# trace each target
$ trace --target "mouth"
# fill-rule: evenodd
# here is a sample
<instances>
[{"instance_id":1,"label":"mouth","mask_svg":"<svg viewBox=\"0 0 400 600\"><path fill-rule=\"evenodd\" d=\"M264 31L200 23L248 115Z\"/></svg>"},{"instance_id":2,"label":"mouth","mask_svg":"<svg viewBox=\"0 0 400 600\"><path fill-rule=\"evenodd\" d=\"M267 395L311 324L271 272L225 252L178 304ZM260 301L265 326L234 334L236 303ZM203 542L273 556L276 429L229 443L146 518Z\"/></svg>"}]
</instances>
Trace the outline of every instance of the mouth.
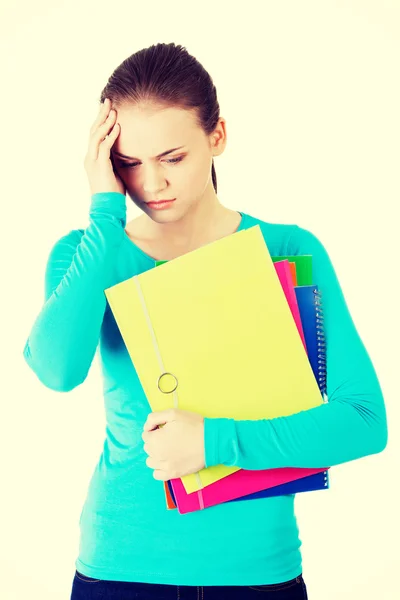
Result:
<instances>
[{"instance_id":1,"label":"mouth","mask_svg":"<svg viewBox=\"0 0 400 600\"><path fill-rule=\"evenodd\" d=\"M155 202L148 202L147 204L150 208L157 209L165 208L171 205L177 199L174 199L170 200L163 200Z\"/></svg>"}]
</instances>

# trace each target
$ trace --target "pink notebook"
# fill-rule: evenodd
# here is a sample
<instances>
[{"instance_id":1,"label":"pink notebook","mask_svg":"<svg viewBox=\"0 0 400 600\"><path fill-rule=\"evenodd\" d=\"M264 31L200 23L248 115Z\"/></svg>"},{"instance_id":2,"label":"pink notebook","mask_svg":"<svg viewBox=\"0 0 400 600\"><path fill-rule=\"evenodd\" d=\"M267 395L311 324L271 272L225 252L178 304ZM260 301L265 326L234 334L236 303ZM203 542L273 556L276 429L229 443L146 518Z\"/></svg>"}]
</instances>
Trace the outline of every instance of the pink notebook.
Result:
<instances>
[{"instance_id":1,"label":"pink notebook","mask_svg":"<svg viewBox=\"0 0 400 600\"><path fill-rule=\"evenodd\" d=\"M292 272L288 260L284 260L280 261L275 261L274 266L276 271L290 308L306 352L307 350L301 318L296 295L294 288Z\"/></svg>"},{"instance_id":2,"label":"pink notebook","mask_svg":"<svg viewBox=\"0 0 400 600\"><path fill-rule=\"evenodd\" d=\"M248 470L242 469L209 485L202 489L188 494L186 491L180 478L170 480L177 503L178 511L182 514L199 510L219 504L246 495L263 490L321 472L325 471L326 468L313 469L311 468L286 468L263 470Z\"/></svg>"},{"instance_id":3,"label":"pink notebook","mask_svg":"<svg viewBox=\"0 0 400 600\"><path fill-rule=\"evenodd\" d=\"M195 492L187 493L180 478L170 480L177 503L178 510L181 514L200 510L250 494L311 475L325 471L328 467L320 468L297 468L285 467L285 468L261 470L249 470L241 469ZM306 353L307 351L306 344L291 271L288 260L274 262L275 268L303 343Z\"/></svg>"}]
</instances>

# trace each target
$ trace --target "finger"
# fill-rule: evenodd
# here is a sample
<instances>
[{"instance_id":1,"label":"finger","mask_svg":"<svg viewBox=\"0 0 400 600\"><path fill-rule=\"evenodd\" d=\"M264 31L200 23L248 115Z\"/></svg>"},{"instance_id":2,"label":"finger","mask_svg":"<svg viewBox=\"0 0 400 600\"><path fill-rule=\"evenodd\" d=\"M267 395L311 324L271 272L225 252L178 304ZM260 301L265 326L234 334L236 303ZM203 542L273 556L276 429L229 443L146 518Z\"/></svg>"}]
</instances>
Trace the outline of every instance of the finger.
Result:
<instances>
[{"instance_id":1,"label":"finger","mask_svg":"<svg viewBox=\"0 0 400 600\"><path fill-rule=\"evenodd\" d=\"M149 456L150 456L154 459L152 460L160 460L160 459L157 452L157 448L154 448L153 444L144 444L143 447L144 452Z\"/></svg>"},{"instance_id":2,"label":"finger","mask_svg":"<svg viewBox=\"0 0 400 600\"><path fill-rule=\"evenodd\" d=\"M153 426L155 425L149 426L151 425L146 426L145 433L153 432L164 427L165 423L164 424L158 425Z\"/></svg>"},{"instance_id":3,"label":"finger","mask_svg":"<svg viewBox=\"0 0 400 600\"><path fill-rule=\"evenodd\" d=\"M154 479L162 481L169 481L171 478L168 474L167 472L160 470L155 470L154 469L153 474Z\"/></svg>"},{"instance_id":4,"label":"finger","mask_svg":"<svg viewBox=\"0 0 400 600\"><path fill-rule=\"evenodd\" d=\"M115 112L111 111L103 124L96 129L91 135L89 140L88 149L88 155L90 159L94 161L97 160L101 147L102 143L107 140L107 135L112 132L112 128L114 128Z\"/></svg>"},{"instance_id":5,"label":"finger","mask_svg":"<svg viewBox=\"0 0 400 600\"><path fill-rule=\"evenodd\" d=\"M106 137L101 142L99 148L99 156L103 154L106 158L110 158L110 150L114 143L120 132L120 127L118 123L115 123L110 131Z\"/></svg>"},{"instance_id":6,"label":"finger","mask_svg":"<svg viewBox=\"0 0 400 600\"><path fill-rule=\"evenodd\" d=\"M143 427L143 432L146 433L150 432L151 430L150 424L146 421Z\"/></svg>"},{"instance_id":7,"label":"finger","mask_svg":"<svg viewBox=\"0 0 400 600\"><path fill-rule=\"evenodd\" d=\"M166 424L165 422L159 425L153 422L149 421L150 422L146 422L144 426L144 430L145 432L149 432L154 431L161 428Z\"/></svg>"},{"instance_id":8,"label":"finger","mask_svg":"<svg viewBox=\"0 0 400 600\"><path fill-rule=\"evenodd\" d=\"M150 441L150 440L154 441L153 433L154 434L155 434L159 428L157 427L153 430L147 431L143 431L141 436L143 441L146 442ZM150 435L150 434L152 434L151 438Z\"/></svg>"},{"instance_id":9,"label":"finger","mask_svg":"<svg viewBox=\"0 0 400 600\"><path fill-rule=\"evenodd\" d=\"M154 470L161 470L166 471L165 466L165 461L161 461L153 457L149 456L148 455L145 462L148 467L153 469Z\"/></svg>"},{"instance_id":10,"label":"finger","mask_svg":"<svg viewBox=\"0 0 400 600\"><path fill-rule=\"evenodd\" d=\"M172 408L173 409L168 409L161 411L155 411L149 414L144 427L146 431L150 431L159 425L163 426L169 421L175 420L177 416L176 410Z\"/></svg>"},{"instance_id":11,"label":"finger","mask_svg":"<svg viewBox=\"0 0 400 600\"><path fill-rule=\"evenodd\" d=\"M151 438L149 433L154 434L158 428L157 428L153 431L143 431L141 436L143 441L145 442L149 442L150 440L154 441L154 438L152 434Z\"/></svg>"},{"instance_id":12,"label":"finger","mask_svg":"<svg viewBox=\"0 0 400 600\"><path fill-rule=\"evenodd\" d=\"M106 98L99 108L98 115L90 128L90 135L104 122L108 115L111 107L110 99Z\"/></svg>"}]
</instances>

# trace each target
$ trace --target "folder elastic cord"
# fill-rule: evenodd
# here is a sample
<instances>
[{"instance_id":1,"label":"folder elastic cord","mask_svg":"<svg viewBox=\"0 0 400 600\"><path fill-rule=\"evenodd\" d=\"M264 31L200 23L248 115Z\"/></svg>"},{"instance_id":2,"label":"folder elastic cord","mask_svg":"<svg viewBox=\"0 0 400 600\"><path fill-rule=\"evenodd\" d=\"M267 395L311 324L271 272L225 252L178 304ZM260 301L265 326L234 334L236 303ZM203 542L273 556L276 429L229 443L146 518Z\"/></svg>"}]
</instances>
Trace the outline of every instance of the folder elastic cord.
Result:
<instances>
[{"instance_id":1,"label":"folder elastic cord","mask_svg":"<svg viewBox=\"0 0 400 600\"><path fill-rule=\"evenodd\" d=\"M179 408L177 392L178 382L176 376L169 372L166 372L163 362L158 344L148 311L139 281L138 276L134 276L133 278L136 285L143 310L153 342L153 346L157 357L161 373L158 379L158 387L162 393L168 394L173 393L174 404L174 408ZM200 509L204 509L204 502L201 488L197 492ZM195 475L198 482L201 486L203 485L197 471ZM167 382L172 379L176 381L174 387ZM162 387L160 387L161 380L164 380Z\"/></svg>"}]
</instances>

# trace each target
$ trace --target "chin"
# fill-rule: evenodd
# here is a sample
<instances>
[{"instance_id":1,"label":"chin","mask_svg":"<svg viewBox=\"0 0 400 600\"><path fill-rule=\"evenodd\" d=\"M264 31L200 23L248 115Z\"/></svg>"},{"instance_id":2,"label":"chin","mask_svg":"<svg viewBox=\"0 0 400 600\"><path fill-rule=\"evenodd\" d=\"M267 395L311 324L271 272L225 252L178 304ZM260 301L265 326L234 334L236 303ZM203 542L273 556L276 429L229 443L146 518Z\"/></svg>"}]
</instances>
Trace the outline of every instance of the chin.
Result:
<instances>
[{"instance_id":1,"label":"chin","mask_svg":"<svg viewBox=\"0 0 400 600\"><path fill-rule=\"evenodd\" d=\"M171 209L167 210L152 210L145 207L144 211L147 216L155 222L162 223L166 223L173 222L177 220L177 216L175 212L171 211Z\"/></svg>"},{"instance_id":2,"label":"chin","mask_svg":"<svg viewBox=\"0 0 400 600\"><path fill-rule=\"evenodd\" d=\"M149 216L153 219L159 221L157 220L164 221L168 221L176 219L177 213L176 209L177 207L177 202L175 199L175 202L169 206L163 209L155 209L148 206L145 202L141 202L141 209Z\"/></svg>"}]
</instances>

